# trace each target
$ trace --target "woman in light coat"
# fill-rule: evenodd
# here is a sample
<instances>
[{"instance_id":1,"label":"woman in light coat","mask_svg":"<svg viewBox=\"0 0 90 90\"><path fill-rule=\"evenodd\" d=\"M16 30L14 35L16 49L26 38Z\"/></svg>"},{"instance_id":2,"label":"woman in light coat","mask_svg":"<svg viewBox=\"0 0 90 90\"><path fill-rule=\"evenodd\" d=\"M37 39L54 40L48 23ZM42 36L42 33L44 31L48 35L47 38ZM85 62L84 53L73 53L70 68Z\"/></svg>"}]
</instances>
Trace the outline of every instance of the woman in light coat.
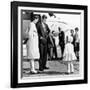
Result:
<instances>
[{"instance_id":1,"label":"woman in light coat","mask_svg":"<svg viewBox=\"0 0 90 90\"><path fill-rule=\"evenodd\" d=\"M35 69L35 65L34 67L35 61L35 59L39 59L40 58L39 49L38 39L38 35L37 31L36 24L38 21L39 17L37 16L33 16L33 21L30 23L28 35L29 39L27 43L27 55L29 60L30 58L30 65L31 71L30 69L31 73L37 73L37 71Z\"/></svg>"}]
</instances>

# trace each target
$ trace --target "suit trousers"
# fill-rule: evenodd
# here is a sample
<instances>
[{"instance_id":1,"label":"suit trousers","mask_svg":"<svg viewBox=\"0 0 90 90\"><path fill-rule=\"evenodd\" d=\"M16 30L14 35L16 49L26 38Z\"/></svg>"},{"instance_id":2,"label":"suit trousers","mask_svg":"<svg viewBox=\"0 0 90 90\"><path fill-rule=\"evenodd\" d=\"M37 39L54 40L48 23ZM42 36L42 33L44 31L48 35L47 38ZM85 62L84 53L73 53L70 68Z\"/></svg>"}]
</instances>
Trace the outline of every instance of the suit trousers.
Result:
<instances>
[{"instance_id":1,"label":"suit trousers","mask_svg":"<svg viewBox=\"0 0 90 90\"><path fill-rule=\"evenodd\" d=\"M59 44L61 48L61 51L63 57L64 49L64 44Z\"/></svg>"},{"instance_id":2,"label":"suit trousers","mask_svg":"<svg viewBox=\"0 0 90 90\"><path fill-rule=\"evenodd\" d=\"M46 67L47 57L47 43L46 45L44 44L45 45L41 44L39 46L40 52L40 56L39 65L39 69L44 69Z\"/></svg>"}]
</instances>

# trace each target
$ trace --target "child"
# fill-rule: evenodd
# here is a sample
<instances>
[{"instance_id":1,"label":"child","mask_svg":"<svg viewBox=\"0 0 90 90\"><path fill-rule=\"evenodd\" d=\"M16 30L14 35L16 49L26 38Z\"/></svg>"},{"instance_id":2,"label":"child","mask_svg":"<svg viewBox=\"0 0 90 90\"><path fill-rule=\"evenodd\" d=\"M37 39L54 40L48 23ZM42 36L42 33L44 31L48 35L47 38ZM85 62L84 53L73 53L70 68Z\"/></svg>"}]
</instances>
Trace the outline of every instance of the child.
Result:
<instances>
[{"instance_id":1,"label":"child","mask_svg":"<svg viewBox=\"0 0 90 90\"><path fill-rule=\"evenodd\" d=\"M73 39L71 36L67 36L66 39L66 43L63 56L64 57L63 60L68 63L66 63L67 65L67 74L74 73L74 66L72 61L77 59L76 58L74 51L74 47L72 43Z\"/></svg>"},{"instance_id":2,"label":"child","mask_svg":"<svg viewBox=\"0 0 90 90\"><path fill-rule=\"evenodd\" d=\"M74 35L75 39L75 53L79 61L79 47L80 41L78 31L79 33L79 28L77 26L75 29L75 37Z\"/></svg>"}]
</instances>

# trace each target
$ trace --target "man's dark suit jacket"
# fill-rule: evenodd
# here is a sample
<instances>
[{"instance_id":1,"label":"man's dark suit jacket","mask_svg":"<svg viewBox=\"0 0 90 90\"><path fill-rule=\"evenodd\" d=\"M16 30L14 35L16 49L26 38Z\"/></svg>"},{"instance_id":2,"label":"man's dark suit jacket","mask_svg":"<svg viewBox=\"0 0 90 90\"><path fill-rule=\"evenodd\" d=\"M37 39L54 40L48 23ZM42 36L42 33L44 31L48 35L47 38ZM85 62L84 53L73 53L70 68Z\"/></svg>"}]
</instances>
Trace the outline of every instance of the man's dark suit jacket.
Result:
<instances>
[{"instance_id":1,"label":"man's dark suit jacket","mask_svg":"<svg viewBox=\"0 0 90 90\"><path fill-rule=\"evenodd\" d=\"M64 45L65 43L64 39L65 41L65 35L63 31L62 30L60 34L59 32L59 45Z\"/></svg>"},{"instance_id":2,"label":"man's dark suit jacket","mask_svg":"<svg viewBox=\"0 0 90 90\"><path fill-rule=\"evenodd\" d=\"M39 37L39 44L41 44L46 45L47 43L48 33L49 35L50 30L47 24L45 24L46 28L46 30L45 32L41 22L40 22L38 23L37 23L36 27L37 25L37 29Z\"/></svg>"}]
</instances>

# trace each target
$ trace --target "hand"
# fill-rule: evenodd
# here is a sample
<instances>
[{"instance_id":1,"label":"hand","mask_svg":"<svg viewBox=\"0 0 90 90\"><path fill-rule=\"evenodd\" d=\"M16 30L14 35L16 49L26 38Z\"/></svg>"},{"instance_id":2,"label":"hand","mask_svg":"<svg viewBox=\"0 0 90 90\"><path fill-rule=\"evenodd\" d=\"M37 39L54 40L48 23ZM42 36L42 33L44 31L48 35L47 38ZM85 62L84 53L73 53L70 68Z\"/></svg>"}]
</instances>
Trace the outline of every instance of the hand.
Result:
<instances>
[{"instance_id":1,"label":"hand","mask_svg":"<svg viewBox=\"0 0 90 90\"><path fill-rule=\"evenodd\" d=\"M43 39L43 37L40 37L40 39Z\"/></svg>"},{"instance_id":2,"label":"hand","mask_svg":"<svg viewBox=\"0 0 90 90\"><path fill-rule=\"evenodd\" d=\"M45 40L47 40L43 37L40 37L40 39Z\"/></svg>"},{"instance_id":3,"label":"hand","mask_svg":"<svg viewBox=\"0 0 90 90\"><path fill-rule=\"evenodd\" d=\"M47 40L45 38L41 37L40 38L42 43L45 44L47 43Z\"/></svg>"}]
</instances>

